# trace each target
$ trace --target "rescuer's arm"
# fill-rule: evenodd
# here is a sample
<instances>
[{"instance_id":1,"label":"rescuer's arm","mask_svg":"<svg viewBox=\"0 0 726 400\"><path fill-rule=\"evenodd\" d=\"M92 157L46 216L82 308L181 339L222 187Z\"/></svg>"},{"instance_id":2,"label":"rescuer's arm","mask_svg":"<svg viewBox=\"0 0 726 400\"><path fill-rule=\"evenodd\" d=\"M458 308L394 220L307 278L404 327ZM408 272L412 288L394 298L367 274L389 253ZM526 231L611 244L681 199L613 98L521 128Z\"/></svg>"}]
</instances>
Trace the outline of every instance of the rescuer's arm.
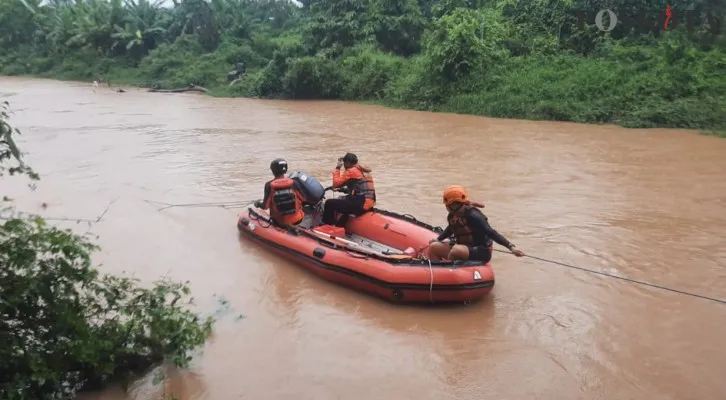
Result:
<instances>
[{"instance_id":1,"label":"rescuer's arm","mask_svg":"<svg viewBox=\"0 0 726 400\"><path fill-rule=\"evenodd\" d=\"M453 230L451 226L449 224L444 230L436 239L436 241L440 241L444 240L448 238L453 234Z\"/></svg>"},{"instance_id":2,"label":"rescuer's arm","mask_svg":"<svg viewBox=\"0 0 726 400\"><path fill-rule=\"evenodd\" d=\"M270 208L270 203L269 205L270 200L271 186L270 182L265 183L264 191L264 195L263 199L261 203L261 208L266 210Z\"/></svg>"},{"instance_id":3,"label":"rescuer's arm","mask_svg":"<svg viewBox=\"0 0 726 400\"><path fill-rule=\"evenodd\" d=\"M511 250L515 246L501 234L494 229L488 222L487 217L483 214L479 212L471 212L467 217L471 229L475 232L483 233L497 243Z\"/></svg>"}]
</instances>

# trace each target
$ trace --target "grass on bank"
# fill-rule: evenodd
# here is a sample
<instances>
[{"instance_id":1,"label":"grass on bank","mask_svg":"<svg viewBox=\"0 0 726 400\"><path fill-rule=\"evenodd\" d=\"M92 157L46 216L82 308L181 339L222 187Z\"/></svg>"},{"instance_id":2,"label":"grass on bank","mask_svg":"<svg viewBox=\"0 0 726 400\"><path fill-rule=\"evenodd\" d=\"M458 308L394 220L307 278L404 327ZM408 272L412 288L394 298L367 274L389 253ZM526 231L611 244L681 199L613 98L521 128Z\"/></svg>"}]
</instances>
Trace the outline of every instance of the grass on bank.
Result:
<instances>
[{"instance_id":1,"label":"grass on bank","mask_svg":"<svg viewBox=\"0 0 726 400\"><path fill-rule=\"evenodd\" d=\"M274 38L262 37L251 40L224 41L215 52L205 53L194 36L183 36L174 42L162 44L137 63L122 58L103 58L91 51L80 51L54 62L51 58L34 58L29 55L7 55L0 58L0 72L7 75L28 74L56 79L90 81L103 77L113 84L145 87L174 88L185 87L191 83L206 87L212 96L305 99L337 99L366 101L399 108L460 113L504 118L565 121L585 123L612 123L631 128L665 127L707 130L723 137L726 130L726 54L719 50L695 51L675 35L648 46L605 45L592 57L564 53L501 58L497 61L475 65L467 75L454 82L442 79L431 59L424 53L407 59L386 53L369 44L347 48L337 57L323 55L303 56L300 37L291 35ZM239 60L247 64L247 76L230 88L225 76Z\"/></svg>"}]
</instances>

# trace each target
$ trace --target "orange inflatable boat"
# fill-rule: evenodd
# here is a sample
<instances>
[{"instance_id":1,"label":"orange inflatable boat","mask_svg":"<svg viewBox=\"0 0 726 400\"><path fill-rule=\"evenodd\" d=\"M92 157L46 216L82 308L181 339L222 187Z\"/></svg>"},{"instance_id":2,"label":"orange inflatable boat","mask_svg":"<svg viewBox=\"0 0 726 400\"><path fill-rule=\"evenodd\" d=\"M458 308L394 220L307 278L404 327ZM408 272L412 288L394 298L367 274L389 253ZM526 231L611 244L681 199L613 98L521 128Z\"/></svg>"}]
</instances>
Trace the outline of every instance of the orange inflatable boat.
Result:
<instances>
[{"instance_id":1,"label":"orange inflatable boat","mask_svg":"<svg viewBox=\"0 0 726 400\"><path fill-rule=\"evenodd\" d=\"M320 216L322 199L315 198L316 206L306 205L306 217L301 224L293 228L284 228L273 224L266 211L252 207L238 217L237 226L242 236L267 247L282 256L327 280L395 302L433 303L471 302L482 298L492 290L495 282L491 265L480 261L432 262L428 260L428 242L442 233L442 228L429 225L412 217L374 208L360 216L350 218L345 229L316 223Z\"/></svg>"}]
</instances>

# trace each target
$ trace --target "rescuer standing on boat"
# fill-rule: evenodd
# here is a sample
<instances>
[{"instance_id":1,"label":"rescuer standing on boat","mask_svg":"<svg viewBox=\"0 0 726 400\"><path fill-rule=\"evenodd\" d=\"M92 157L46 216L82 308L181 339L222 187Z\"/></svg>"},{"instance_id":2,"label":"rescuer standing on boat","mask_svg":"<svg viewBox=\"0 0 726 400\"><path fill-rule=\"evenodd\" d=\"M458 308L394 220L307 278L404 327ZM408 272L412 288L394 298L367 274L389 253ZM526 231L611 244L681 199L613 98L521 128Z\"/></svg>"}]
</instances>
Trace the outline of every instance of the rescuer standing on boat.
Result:
<instances>
[{"instance_id":1,"label":"rescuer standing on boat","mask_svg":"<svg viewBox=\"0 0 726 400\"><path fill-rule=\"evenodd\" d=\"M269 209L272 220L281 225L297 225L304 219L304 213L302 205L303 197L296 186L294 180L285 176L285 174L288 170L288 163L283 159L279 158L271 161L270 168L274 176L274 179L265 183L263 200L256 201L254 205L265 210Z\"/></svg>"},{"instance_id":2,"label":"rescuer standing on boat","mask_svg":"<svg viewBox=\"0 0 726 400\"><path fill-rule=\"evenodd\" d=\"M349 214L360 215L374 207L376 199L375 189L372 175L370 174L371 169L358 164L358 159L356 155L352 153L348 153L343 157L339 158L335 169L333 172L333 188L340 188L345 187L348 195L341 198L326 200L324 205L323 222L330 225L335 225L339 227L345 227L349 217ZM340 213L341 215L336 222L335 213ZM344 166L346 171L341 174L340 168Z\"/></svg>"},{"instance_id":3,"label":"rescuer standing on boat","mask_svg":"<svg viewBox=\"0 0 726 400\"><path fill-rule=\"evenodd\" d=\"M487 262L491 260L492 254L491 248L494 241L505 247L518 257L524 256L525 254L489 225L487 217L478 209L485 208L483 204L470 201L464 188L457 185L447 187L443 194L443 202L449 213L447 217L448 227L435 239L430 243L429 257L433 262L443 259L452 260L473 260ZM456 243L445 243L441 241L453 236Z\"/></svg>"}]
</instances>

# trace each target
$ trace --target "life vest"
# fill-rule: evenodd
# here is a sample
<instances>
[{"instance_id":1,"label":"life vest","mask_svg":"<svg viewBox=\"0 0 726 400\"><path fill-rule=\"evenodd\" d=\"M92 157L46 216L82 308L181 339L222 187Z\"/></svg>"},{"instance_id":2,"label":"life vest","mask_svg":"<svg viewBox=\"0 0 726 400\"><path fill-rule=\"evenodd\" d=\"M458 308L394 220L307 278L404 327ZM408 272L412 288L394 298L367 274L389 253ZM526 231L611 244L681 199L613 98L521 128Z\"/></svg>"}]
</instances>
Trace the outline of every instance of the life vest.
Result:
<instances>
[{"instance_id":1,"label":"life vest","mask_svg":"<svg viewBox=\"0 0 726 400\"><path fill-rule=\"evenodd\" d=\"M376 200L375 188L370 168L361 167L360 165L356 164L353 168L359 169L363 177L362 179L358 179L348 184L349 193L354 196L364 196L366 200L365 208L367 209L372 208Z\"/></svg>"},{"instance_id":2,"label":"life vest","mask_svg":"<svg viewBox=\"0 0 726 400\"><path fill-rule=\"evenodd\" d=\"M450 212L447 217L448 222L452 229L454 238L455 238L457 244L468 245L473 245L473 235L471 229L469 228L467 216L468 212L473 209L477 212L480 212L471 206L464 206L454 212ZM491 238L487 238L483 245L489 247L493 244Z\"/></svg>"},{"instance_id":3,"label":"life vest","mask_svg":"<svg viewBox=\"0 0 726 400\"><path fill-rule=\"evenodd\" d=\"M281 178L270 181L270 186L272 193L272 199L270 208L272 214L283 216L293 215L302 211L302 204L299 196L294 189L294 180L289 178Z\"/></svg>"}]
</instances>

